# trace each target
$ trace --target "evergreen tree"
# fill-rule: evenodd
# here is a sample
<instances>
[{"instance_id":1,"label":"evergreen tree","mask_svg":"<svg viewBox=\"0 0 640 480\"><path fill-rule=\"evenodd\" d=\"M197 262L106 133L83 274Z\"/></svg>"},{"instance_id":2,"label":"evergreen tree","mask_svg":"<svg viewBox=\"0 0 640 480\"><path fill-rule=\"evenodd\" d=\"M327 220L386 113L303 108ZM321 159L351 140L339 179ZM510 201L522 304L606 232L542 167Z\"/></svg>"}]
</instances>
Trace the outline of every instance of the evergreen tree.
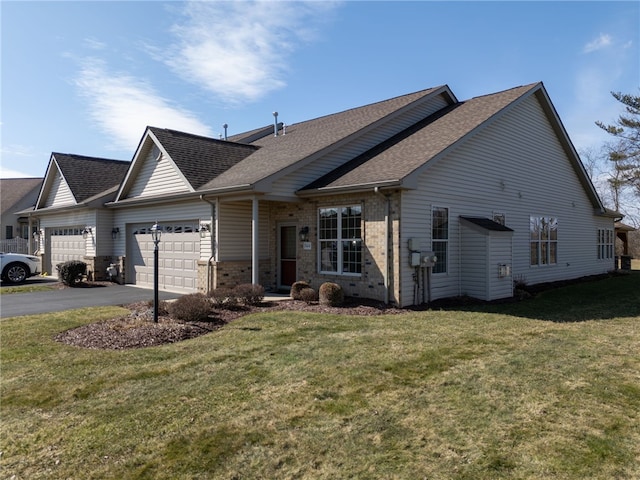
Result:
<instances>
[{"instance_id":1,"label":"evergreen tree","mask_svg":"<svg viewBox=\"0 0 640 480\"><path fill-rule=\"evenodd\" d=\"M608 157L614 163L615 173L609 181L613 190L619 193L624 189L631 188L636 196L640 198L640 96L635 96L618 92L611 92L612 96L625 106L625 112L619 116L615 123L607 125L597 120L595 124L616 138L608 147Z\"/></svg>"}]
</instances>

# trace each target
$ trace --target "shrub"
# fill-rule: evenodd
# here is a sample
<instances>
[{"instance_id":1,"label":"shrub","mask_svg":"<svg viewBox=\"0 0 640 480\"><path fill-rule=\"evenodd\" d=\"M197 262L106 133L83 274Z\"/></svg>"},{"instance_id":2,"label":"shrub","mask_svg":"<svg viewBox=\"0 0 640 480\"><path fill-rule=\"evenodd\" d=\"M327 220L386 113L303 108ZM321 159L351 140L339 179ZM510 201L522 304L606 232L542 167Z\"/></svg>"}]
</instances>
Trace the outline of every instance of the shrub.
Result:
<instances>
[{"instance_id":1,"label":"shrub","mask_svg":"<svg viewBox=\"0 0 640 480\"><path fill-rule=\"evenodd\" d=\"M158 304L158 315L160 316L164 316L169 315L169 302L168 302L164 300L160 300ZM152 299L147 301L147 306L151 309L153 309L154 305L154 300Z\"/></svg>"},{"instance_id":2,"label":"shrub","mask_svg":"<svg viewBox=\"0 0 640 480\"><path fill-rule=\"evenodd\" d=\"M236 305L238 301L235 290L231 288L225 287L219 287L209 292L209 296L213 302L217 307L221 308L228 307L226 308L232 307Z\"/></svg>"},{"instance_id":3,"label":"shrub","mask_svg":"<svg viewBox=\"0 0 640 480\"><path fill-rule=\"evenodd\" d=\"M329 282L325 282L320 286L319 293L319 304L327 306L339 306L343 304L344 300L344 292L341 286L335 283Z\"/></svg>"},{"instance_id":4,"label":"shrub","mask_svg":"<svg viewBox=\"0 0 640 480\"><path fill-rule=\"evenodd\" d=\"M300 292L305 289L311 288L308 282L302 281L297 281L292 284L291 288L290 293L291 298L295 300L302 300L300 297Z\"/></svg>"},{"instance_id":5,"label":"shrub","mask_svg":"<svg viewBox=\"0 0 640 480\"><path fill-rule=\"evenodd\" d=\"M310 288L305 288L300 291L299 294L300 300L305 302L305 303L309 304L318 300L318 296L315 290L314 289L309 287Z\"/></svg>"},{"instance_id":6,"label":"shrub","mask_svg":"<svg viewBox=\"0 0 640 480\"><path fill-rule=\"evenodd\" d=\"M238 300L245 305L256 305L260 303L264 298L265 290L261 285L255 284L240 284L233 289L233 291Z\"/></svg>"},{"instance_id":7,"label":"shrub","mask_svg":"<svg viewBox=\"0 0 640 480\"><path fill-rule=\"evenodd\" d=\"M179 320L188 322L203 321L208 320L208 317L212 309L210 299L205 295L201 293L195 293L182 296L173 302L169 304L169 312L171 316Z\"/></svg>"},{"instance_id":8,"label":"shrub","mask_svg":"<svg viewBox=\"0 0 640 480\"><path fill-rule=\"evenodd\" d=\"M77 260L72 260L57 265L58 275L59 279L66 285L70 286L74 286L82 280L82 276L86 274L87 267L87 263Z\"/></svg>"}]
</instances>

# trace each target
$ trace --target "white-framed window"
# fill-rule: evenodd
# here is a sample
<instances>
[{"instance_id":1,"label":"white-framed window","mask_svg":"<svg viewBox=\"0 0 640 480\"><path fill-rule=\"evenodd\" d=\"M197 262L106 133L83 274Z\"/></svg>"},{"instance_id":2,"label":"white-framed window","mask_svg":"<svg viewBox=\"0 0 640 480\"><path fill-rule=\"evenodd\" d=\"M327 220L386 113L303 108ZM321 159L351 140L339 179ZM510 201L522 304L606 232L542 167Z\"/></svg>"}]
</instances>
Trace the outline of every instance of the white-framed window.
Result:
<instances>
[{"instance_id":1,"label":"white-framed window","mask_svg":"<svg viewBox=\"0 0 640 480\"><path fill-rule=\"evenodd\" d=\"M319 273L331 273L345 275L360 275L362 271L362 205L345 206L318 208L318 239L319 245L318 254Z\"/></svg>"},{"instance_id":2,"label":"white-framed window","mask_svg":"<svg viewBox=\"0 0 640 480\"><path fill-rule=\"evenodd\" d=\"M597 251L598 259L613 259L614 253L614 233L613 229L598 229L597 234L598 235L597 240L598 242L597 247Z\"/></svg>"},{"instance_id":3,"label":"white-framed window","mask_svg":"<svg viewBox=\"0 0 640 480\"><path fill-rule=\"evenodd\" d=\"M545 216L530 216L530 266L552 265L557 264L558 240L558 223L557 218Z\"/></svg>"},{"instance_id":4,"label":"white-framed window","mask_svg":"<svg viewBox=\"0 0 640 480\"><path fill-rule=\"evenodd\" d=\"M432 270L434 274L447 272L448 256L449 230L449 213L448 208L433 206L432 211L431 227L432 233L432 249L438 259Z\"/></svg>"}]
</instances>

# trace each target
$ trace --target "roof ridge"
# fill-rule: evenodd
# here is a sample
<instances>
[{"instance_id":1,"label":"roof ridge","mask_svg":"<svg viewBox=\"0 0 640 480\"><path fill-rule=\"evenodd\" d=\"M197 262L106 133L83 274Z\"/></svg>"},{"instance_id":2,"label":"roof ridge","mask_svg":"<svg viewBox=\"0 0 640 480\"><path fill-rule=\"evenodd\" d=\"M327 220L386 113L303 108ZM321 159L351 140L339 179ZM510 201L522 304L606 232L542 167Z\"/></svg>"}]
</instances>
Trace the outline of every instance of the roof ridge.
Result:
<instances>
[{"instance_id":1,"label":"roof ridge","mask_svg":"<svg viewBox=\"0 0 640 480\"><path fill-rule=\"evenodd\" d=\"M543 83L539 81L540 82L536 82L528 84L513 87L496 92L475 96L468 99L462 101L463 103L471 100L483 98L502 94L519 89L528 89Z\"/></svg>"}]
</instances>

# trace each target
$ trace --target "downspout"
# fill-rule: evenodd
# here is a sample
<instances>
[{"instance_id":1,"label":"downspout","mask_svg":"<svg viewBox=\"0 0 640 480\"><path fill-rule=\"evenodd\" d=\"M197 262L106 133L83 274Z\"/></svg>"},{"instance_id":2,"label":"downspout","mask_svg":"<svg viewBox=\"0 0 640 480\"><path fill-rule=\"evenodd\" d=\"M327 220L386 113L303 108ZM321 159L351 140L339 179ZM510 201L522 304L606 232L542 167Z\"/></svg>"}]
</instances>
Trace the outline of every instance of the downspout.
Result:
<instances>
[{"instance_id":1,"label":"downspout","mask_svg":"<svg viewBox=\"0 0 640 480\"><path fill-rule=\"evenodd\" d=\"M207 262L207 291L211 290L211 282L210 278L211 270L211 262L215 255L215 244L213 236L213 223L216 217L216 204L206 199L204 195L201 194L200 197L201 200L211 205L211 218L212 222L210 246L211 250L211 254ZM216 226L216 236L218 229L216 224Z\"/></svg>"},{"instance_id":2,"label":"downspout","mask_svg":"<svg viewBox=\"0 0 640 480\"><path fill-rule=\"evenodd\" d=\"M252 283L256 285L259 284L259 246L258 244L259 236L258 232L259 228L259 203L257 197L252 198Z\"/></svg>"},{"instance_id":3,"label":"downspout","mask_svg":"<svg viewBox=\"0 0 640 480\"><path fill-rule=\"evenodd\" d=\"M383 195L377 185L374 189L374 193L379 195L386 200L385 203L385 233L384 250L385 254L384 259L384 270L383 274L384 290L384 300L385 304L388 304L390 300L390 282L389 284L390 272L389 252L390 244L390 233L391 229L390 220L390 204L391 202L390 195Z\"/></svg>"}]
</instances>

